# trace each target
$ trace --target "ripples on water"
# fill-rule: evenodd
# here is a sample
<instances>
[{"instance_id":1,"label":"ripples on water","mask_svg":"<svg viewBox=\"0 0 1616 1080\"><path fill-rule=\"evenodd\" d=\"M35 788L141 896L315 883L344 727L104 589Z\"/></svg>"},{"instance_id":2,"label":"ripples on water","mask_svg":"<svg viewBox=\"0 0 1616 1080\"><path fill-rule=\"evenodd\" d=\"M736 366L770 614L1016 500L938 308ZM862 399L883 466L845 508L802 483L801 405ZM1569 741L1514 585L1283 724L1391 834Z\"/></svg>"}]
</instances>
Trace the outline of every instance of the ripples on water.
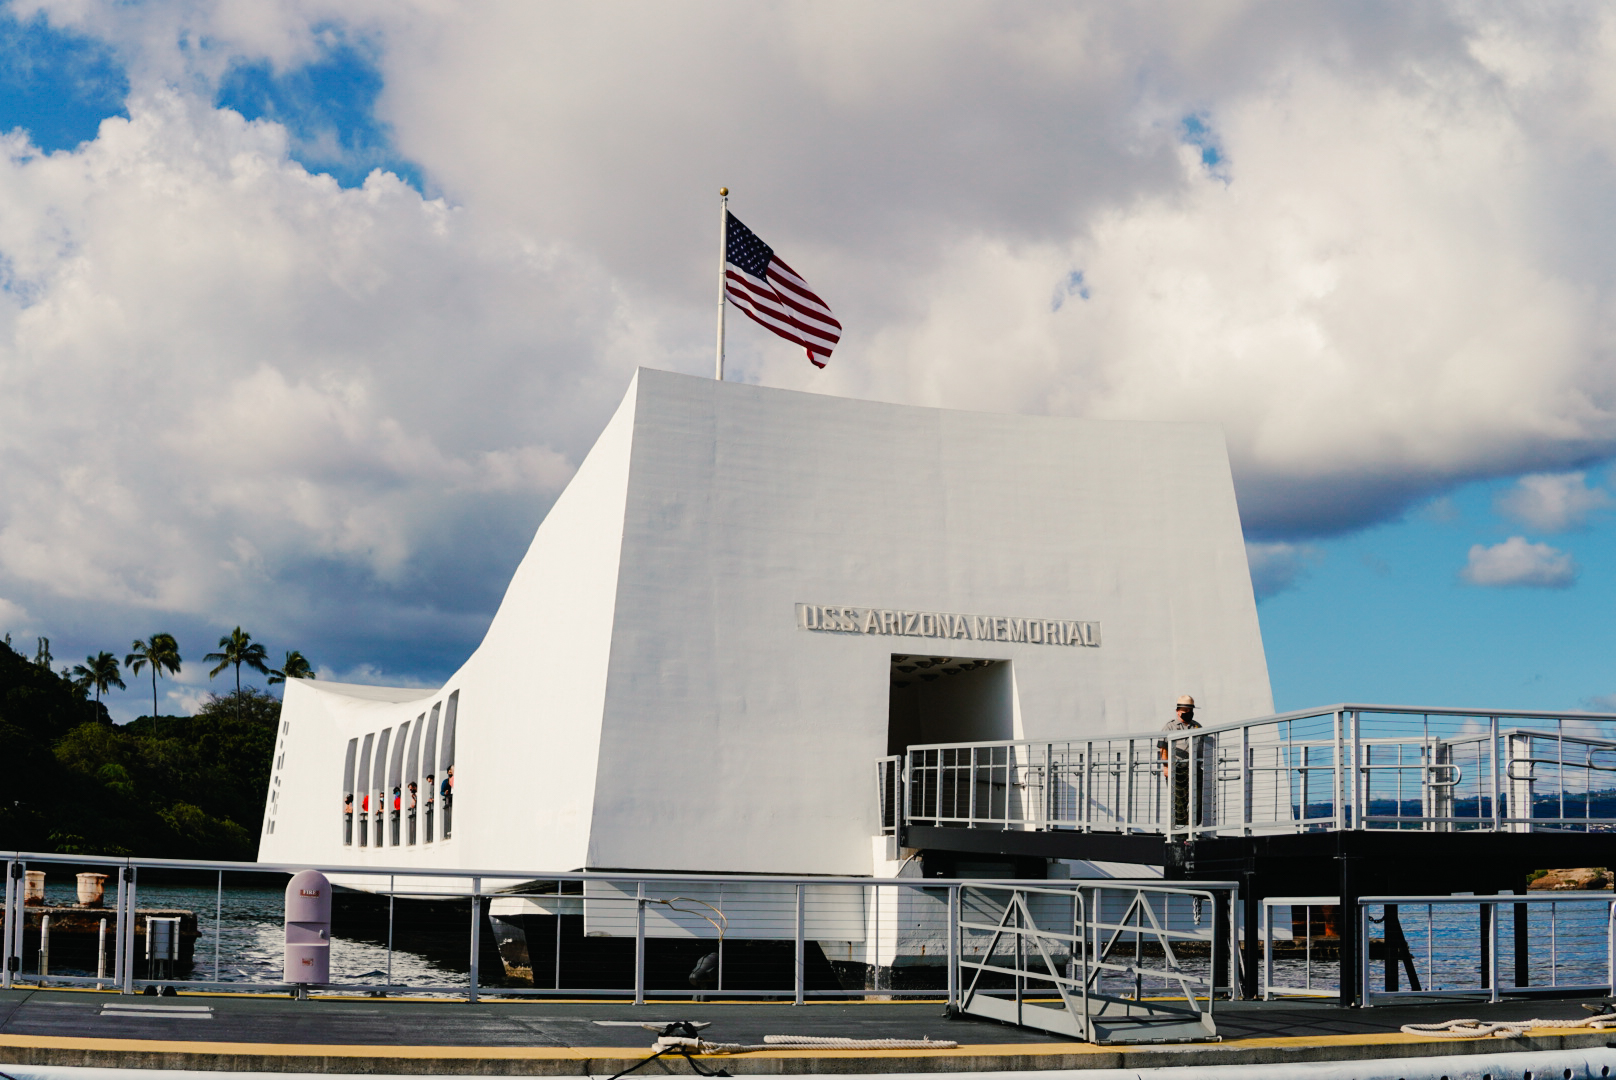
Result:
<instances>
[{"instance_id":1,"label":"ripples on water","mask_svg":"<svg viewBox=\"0 0 1616 1080\"><path fill-rule=\"evenodd\" d=\"M1529 906L1528 932L1530 985L1609 986L1610 974L1607 965L1608 908L1605 901L1566 902L1551 905L1535 903ZM1482 988L1480 916L1476 908L1433 904L1428 924L1426 905L1401 905L1400 920L1423 990L1474 990ZM1505 901L1497 905L1497 969L1502 987L1515 986L1514 908ZM1296 989L1308 985L1306 960L1285 958L1275 959L1273 985ZM1310 986L1315 989L1336 989L1339 985L1338 961L1313 961ZM1384 960L1371 959L1371 988L1378 990L1384 986ZM1383 928L1376 924L1371 935L1378 940ZM1400 986L1407 988L1406 974L1400 970ZM1371 914L1378 918L1379 907L1371 907Z\"/></svg>"}]
</instances>

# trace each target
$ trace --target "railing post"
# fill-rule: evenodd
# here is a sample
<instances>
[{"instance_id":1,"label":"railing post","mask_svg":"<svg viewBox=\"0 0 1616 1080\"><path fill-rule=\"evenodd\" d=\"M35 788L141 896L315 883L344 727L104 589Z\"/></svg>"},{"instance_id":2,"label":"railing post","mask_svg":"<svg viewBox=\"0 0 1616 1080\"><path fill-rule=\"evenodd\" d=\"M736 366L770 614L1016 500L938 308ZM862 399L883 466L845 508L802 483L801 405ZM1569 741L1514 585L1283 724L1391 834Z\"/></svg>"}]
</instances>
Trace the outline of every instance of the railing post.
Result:
<instances>
[{"instance_id":1,"label":"railing post","mask_svg":"<svg viewBox=\"0 0 1616 1080\"><path fill-rule=\"evenodd\" d=\"M470 953L470 984L468 990L468 1003L478 1001L480 948L481 910L480 877L472 877L473 887L471 902Z\"/></svg>"},{"instance_id":2,"label":"railing post","mask_svg":"<svg viewBox=\"0 0 1616 1080\"><path fill-rule=\"evenodd\" d=\"M1244 927L1248 935L1254 932L1255 926L1248 926L1246 906L1237 887L1229 893L1230 918L1229 927L1229 939L1231 1000L1247 998L1246 984L1249 980L1245 976L1243 965L1250 963L1252 959L1243 947L1241 931Z\"/></svg>"},{"instance_id":3,"label":"railing post","mask_svg":"<svg viewBox=\"0 0 1616 1080\"><path fill-rule=\"evenodd\" d=\"M1043 821L1041 831L1050 831L1057 817L1056 800L1056 786L1054 778L1054 756L1052 743L1044 744L1045 757L1043 775L1044 796L1042 800L1043 810Z\"/></svg>"},{"instance_id":4,"label":"railing post","mask_svg":"<svg viewBox=\"0 0 1616 1080\"><path fill-rule=\"evenodd\" d=\"M1607 960L1608 980L1612 997L1616 997L1616 900L1607 901ZM1553 924L1554 911L1551 906L1551 928ZM1555 966L1551 958L1551 974Z\"/></svg>"},{"instance_id":5,"label":"railing post","mask_svg":"<svg viewBox=\"0 0 1616 1080\"><path fill-rule=\"evenodd\" d=\"M214 926L215 932L215 952L213 976L215 982L219 981L221 950L222 920L222 884L223 870L218 870L216 901L216 914Z\"/></svg>"},{"instance_id":6,"label":"railing post","mask_svg":"<svg viewBox=\"0 0 1616 1080\"><path fill-rule=\"evenodd\" d=\"M11 959L13 952L11 943L18 919L14 913L15 869L18 864L15 860L8 860L6 866L6 884L3 934L0 934L0 967L4 968L0 975L0 988L10 989L13 981Z\"/></svg>"},{"instance_id":7,"label":"railing post","mask_svg":"<svg viewBox=\"0 0 1616 1080\"><path fill-rule=\"evenodd\" d=\"M1123 810L1120 824L1122 833L1129 834L1133 832L1134 803L1135 789L1133 739L1125 739L1125 759L1122 763L1122 787Z\"/></svg>"},{"instance_id":8,"label":"railing post","mask_svg":"<svg viewBox=\"0 0 1616 1080\"><path fill-rule=\"evenodd\" d=\"M1368 904L1355 897L1358 914L1358 939L1355 944L1358 952L1357 976L1360 984L1359 993L1359 1003L1366 1008L1372 1005L1371 991L1371 971L1369 942L1370 938L1369 925Z\"/></svg>"},{"instance_id":9,"label":"railing post","mask_svg":"<svg viewBox=\"0 0 1616 1080\"><path fill-rule=\"evenodd\" d=\"M1253 802L1250 733L1250 724L1242 724L1241 729L1240 758L1242 821L1242 835L1250 835L1252 826Z\"/></svg>"},{"instance_id":10,"label":"railing post","mask_svg":"<svg viewBox=\"0 0 1616 1080\"><path fill-rule=\"evenodd\" d=\"M1272 1000L1273 961L1272 952L1272 907L1267 898L1262 898L1259 918L1263 952L1262 967L1262 985L1260 989L1262 1000ZM1311 934L1311 926L1305 923L1308 927L1307 933Z\"/></svg>"},{"instance_id":11,"label":"railing post","mask_svg":"<svg viewBox=\"0 0 1616 1080\"><path fill-rule=\"evenodd\" d=\"M119 867L117 871L117 893L114 911L113 971L112 978L113 987L121 990L123 966L123 935L126 928L126 920L124 916L125 874L126 867Z\"/></svg>"},{"instance_id":12,"label":"railing post","mask_svg":"<svg viewBox=\"0 0 1616 1080\"><path fill-rule=\"evenodd\" d=\"M120 925L124 926L123 945L123 965L121 994L133 994L133 975L137 929L136 925L138 870L134 865L127 865L121 870L127 880L127 887L124 892L124 910L120 914Z\"/></svg>"},{"instance_id":13,"label":"railing post","mask_svg":"<svg viewBox=\"0 0 1616 1080\"><path fill-rule=\"evenodd\" d=\"M959 907L960 899L959 886L955 884L948 887L947 936L947 976L948 1008L955 1011L959 1010L960 978L959 964L960 956L960 922ZM1612 964L1612 983L1616 986L1616 964ZM1612 911L1616 913L1616 904L1612 904Z\"/></svg>"},{"instance_id":14,"label":"railing post","mask_svg":"<svg viewBox=\"0 0 1616 1080\"><path fill-rule=\"evenodd\" d=\"M1343 772L1345 753L1344 726L1344 713L1340 710L1336 710L1333 715L1334 731L1334 754L1333 827L1337 832L1345 829L1344 784L1345 777Z\"/></svg>"},{"instance_id":15,"label":"railing post","mask_svg":"<svg viewBox=\"0 0 1616 1080\"><path fill-rule=\"evenodd\" d=\"M395 918L396 875L389 875L386 981L389 988L393 985L392 974ZM480 931L480 911L476 911L473 916ZM475 931L473 941L477 940Z\"/></svg>"},{"instance_id":16,"label":"railing post","mask_svg":"<svg viewBox=\"0 0 1616 1080\"><path fill-rule=\"evenodd\" d=\"M1350 721L1352 733L1351 798L1348 813L1351 828L1360 830L1366 828L1363 818L1368 800L1365 788L1369 774L1362 759L1362 734L1361 729L1362 713L1355 710L1344 715Z\"/></svg>"},{"instance_id":17,"label":"railing post","mask_svg":"<svg viewBox=\"0 0 1616 1080\"><path fill-rule=\"evenodd\" d=\"M805 984L805 928L804 891L805 887L801 882L795 885L794 990L794 1004L799 1005L804 1004Z\"/></svg>"},{"instance_id":18,"label":"railing post","mask_svg":"<svg viewBox=\"0 0 1616 1080\"><path fill-rule=\"evenodd\" d=\"M1086 831L1092 831L1094 795L1093 789L1094 779L1094 742L1090 740L1085 743L1080 798L1074 808L1074 815L1079 825ZM1117 812L1113 804L1113 816Z\"/></svg>"},{"instance_id":19,"label":"railing post","mask_svg":"<svg viewBox=\"0 0 1616 1080\"><path fill-rule=\"evenodd\" d=\"M1098 932L1090 933L1091 920L1088 914L1089 899L1080 885L1075 894L1074 907L1079 931L1077 936L1081 939L1083 960L1081 966L1077 969L1081 990L1083 1029L1083 1039L1094 1042L1093 1019L1089 1004L1089 970L1091 959L1095 957L1093 942L1097 941Z\"/></svg>"},{"instance_id":20,"label":"railing post","mask_svg":"<svg viewBox=\"0 0 1616 1080\"><path fill-rule=\"evenodd\" d=\"M644 882L640 881L637 887L635 967L634 978L634 1005L645 1005L645 903Z\"/></svg>"},{"instance_id":21,"label":"railing post","mask_svg":"<svg viewBox=\"0 0 1616 1080\"><path fill-rule=\"evenodd\" d=\"M1495 1003L1501 999L1498 974L1498 957L1497 910L1498 906L1496 902L1485 904L1488 915L1487 923L1488 949L1488 980L1490 991L1489 1001Z\"/></svg>"},{"instance_id":22,"label":"railing post","mask_svg":"<svg viewBox=\"0 0 1616 1080\"><path fill-rule=\"evenodd\" d=\"M1493 831L1500 831L1501 827L1500 793L1501 789L1499 766L1499 723L1497 715L1489 717L1489 752L1491 760L1492 790L1492 809Z\"/></svg>"}]
</instances>

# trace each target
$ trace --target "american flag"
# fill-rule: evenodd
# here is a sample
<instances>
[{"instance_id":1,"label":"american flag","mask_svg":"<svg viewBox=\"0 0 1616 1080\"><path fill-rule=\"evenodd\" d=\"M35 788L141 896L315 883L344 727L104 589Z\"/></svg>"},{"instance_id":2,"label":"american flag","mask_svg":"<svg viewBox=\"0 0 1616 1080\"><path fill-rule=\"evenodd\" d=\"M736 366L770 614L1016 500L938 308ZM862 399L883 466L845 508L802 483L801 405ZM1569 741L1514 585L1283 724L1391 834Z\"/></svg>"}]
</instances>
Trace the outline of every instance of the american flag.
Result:
<instances>
[{"instance_id":1,"label":"american flag","mask_svg":"<svg viewBox=\"0 0 1616 1080\"><path fill-rule=\"evenodd\" d=\"M812 364L822 368L838 342L842 328L822 299L767 245L733 215L727 213L725 293L746 315L776 334L804 348Z\"/></svg>"}]
</instances>

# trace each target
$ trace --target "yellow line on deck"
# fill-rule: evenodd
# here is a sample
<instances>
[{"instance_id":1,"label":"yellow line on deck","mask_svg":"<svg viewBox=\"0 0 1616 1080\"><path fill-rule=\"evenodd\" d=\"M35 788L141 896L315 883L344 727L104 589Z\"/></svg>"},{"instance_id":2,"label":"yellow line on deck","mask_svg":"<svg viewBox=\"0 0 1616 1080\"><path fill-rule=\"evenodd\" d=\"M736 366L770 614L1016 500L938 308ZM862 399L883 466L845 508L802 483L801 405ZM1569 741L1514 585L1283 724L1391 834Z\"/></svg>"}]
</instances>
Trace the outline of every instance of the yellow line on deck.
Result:
<instances>
[{"instance_id":1,"label":"yellow line on deck","mask_svg":"<svg viewBox=\"0 0 1616 1080\"><path fill-rule=\"evenodd\" d=\"M463 1058L561 1060L642 1058L650 1053L649 1046L599 1047L431 1046L258 1043L159 1040L0 1034L0 1047L222 1055L430 1058ZM852 1055L877 1058L1081 1055L1163 1050L1161 1045L1106 1045L1072 1042L1009 1044L976 1044L947 1049L851 1049L785 1048L734 1055L702 1055L711 1057L836 1058ZM1438 1039L1396 1032L1343 1035L1264 1037L1228 1040L1206 1044L1179 1044L1185 1051L1199 1045L1209 1048L1317 1047L1468 1042L1472 1039ZM1568 1035L1583 1032L1557 1028L1528 1031L1531 1036Z\"/></svg>"}]
</instances>

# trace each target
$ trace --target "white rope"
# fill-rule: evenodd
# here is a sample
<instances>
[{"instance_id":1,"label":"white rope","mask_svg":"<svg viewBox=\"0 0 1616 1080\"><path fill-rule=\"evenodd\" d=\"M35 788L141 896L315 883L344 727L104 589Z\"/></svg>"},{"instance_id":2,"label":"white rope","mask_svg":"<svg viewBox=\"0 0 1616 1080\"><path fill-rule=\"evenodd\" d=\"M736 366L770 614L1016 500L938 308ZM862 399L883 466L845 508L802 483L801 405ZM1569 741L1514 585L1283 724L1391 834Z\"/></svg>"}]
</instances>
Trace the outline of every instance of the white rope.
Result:
<instances>
[{"instance_id":1,"label":"white rope","mask_svg":"<svg viewBox=\"0 0 1616 1080\"><path fill-rule=\"evenodd\" d=\"M952 1049L958 1046L957 1042L945 1040L863 1039L824 1037L769 1035L762 1044L719 1043L679 1036L661 1036L652 1047L658 1052L668 1049L684 1047L695 1053L710 1054L722 1054L794 1048L833 1049Z\"/></svg>"},{"instance_id":2,"label":"white rope","mask_svg":"<svg viewBox=\"0 0 1616 1080\"><path fill-rule=\"evenodd\" d=\"M1609 1013L1576 1020L1535 1019L1516 1021L1483 1022L1477 1019L1457 1019L1435 1024L1406 1024L1401 1027L1402 1033L1447 1038L1508 1037L1521 1035L1531 1029L1542 1028L1574 1029L1583 1028L1599 1031L1616 1027L1616 1013Z\"/></svg>"}]
</instances>

